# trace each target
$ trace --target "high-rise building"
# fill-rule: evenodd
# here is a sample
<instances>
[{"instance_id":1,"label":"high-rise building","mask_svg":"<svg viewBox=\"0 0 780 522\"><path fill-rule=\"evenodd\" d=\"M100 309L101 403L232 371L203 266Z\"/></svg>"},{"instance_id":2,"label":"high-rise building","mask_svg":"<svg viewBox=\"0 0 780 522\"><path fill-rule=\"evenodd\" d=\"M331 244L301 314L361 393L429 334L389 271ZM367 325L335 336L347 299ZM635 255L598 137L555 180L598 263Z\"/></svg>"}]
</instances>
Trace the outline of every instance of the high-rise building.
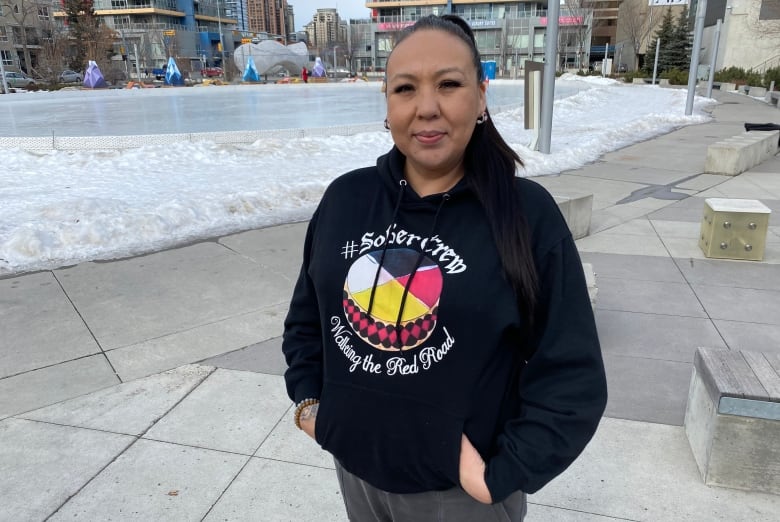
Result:
<instances>
[{"instance_id":1,"label":"high-rise building","mask_svg":"<svg viewBox=\"0 0 780 522\"><path fill-rule=\"evenodd\" d=\"M338 13L335 8L321 8L316 11L311 22L305 26L305 30L308 36L309 45L321 49L343 39L339 39L339 29L340 21Z\"/></svg>"},{"instance_id":2,"label":"high-rise building","mask_svg":"<svg viewBox=\"0 0 780 522\"><path fill-rule=\"evenodd\" d=\"M294 28L288 26L287 19L287 0L247 0L247 6L249 30L253 32L262 33L266 33L270 36L275 37L280 37L286 40L287 34L293 32Z\"/></svg>"},{"instance_id":3,"label":"high-rise building","mask_svg":"<svg viewBox=\"0 0 780 522\"><path fill-rule=\"evenodd\" d=\"M227 16L236 20L236 29L242 32L249 32L248 13L248 8L247 4L248 0L226 0L225 4L227 12Z\"/></svg>"}]
</instances>

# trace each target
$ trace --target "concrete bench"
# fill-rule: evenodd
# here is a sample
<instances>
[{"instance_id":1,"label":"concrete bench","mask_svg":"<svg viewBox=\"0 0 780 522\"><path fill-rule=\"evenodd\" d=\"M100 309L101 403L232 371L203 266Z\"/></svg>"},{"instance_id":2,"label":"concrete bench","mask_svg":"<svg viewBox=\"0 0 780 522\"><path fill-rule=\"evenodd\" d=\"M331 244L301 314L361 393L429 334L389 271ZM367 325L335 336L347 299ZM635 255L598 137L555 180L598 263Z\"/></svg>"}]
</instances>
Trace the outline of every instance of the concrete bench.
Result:
<instances>
[{"instance_id":1,"label":"concrete bench","mask_svg":"<svg viewBox=\"0 0 780 522\"><path fill-rule=\"evenodd\" d=\"M752 97L763 97L767 94L767 89L763 87L750 86L749 88L748 86L748 95Z\"/></svg>"},{"instance_id":2,"label":"concrete bench","mask_svg":"<svg viewBox=\"0 0 780 522\"><path fill-rule=\"evenodd\" d=\"M736 84L732 82L721 82L719 86L719 90L724 91L735 91L736 89Z\"/></svg>"},{"instance_id":3,"label":"concrete bench","mask_svg":"<svg viewBox=\"0 0 780 522\"><path fill-rule=\"evenodd\" d=\"M685 432L705 484L776 494L780 494L780 353L769 353L700 348L696 352L685 417Z\"/></svg>"},{"instance_id":4,"label":"concrete bench","mask_svg":"<svg viewBox=\"0 0 780 522\"><path fill-rule=\"evenodd\" d=\"M778 100L780 100L780 91L770 91L766 93L765 97L765 101L771 105L775 106L776 107L780 107L778 104Z\"/></svg>"},{"instance_id":5,"label":"concrete bench","mask_svg":"<svg viewBox=\"0 0 780 522\"><path fill-rule=\"evenodd\" d=\"M741 173L761 163L778 153L778 138L780 131L751 131L718 142L709 146L705 163L705 172L733 176Z\"/></svg>"},{"instance_id":6,"label":"concrete bench","mask_svg":"<svg viewBox=\"0 0 780 522\"><path fill-rule=\"evenodd\" d=\"M574 239L579 239L588 235L592 214L593 194L561 193L555 193L553 196L567 223Z\"/></svg>"}]
</instances>

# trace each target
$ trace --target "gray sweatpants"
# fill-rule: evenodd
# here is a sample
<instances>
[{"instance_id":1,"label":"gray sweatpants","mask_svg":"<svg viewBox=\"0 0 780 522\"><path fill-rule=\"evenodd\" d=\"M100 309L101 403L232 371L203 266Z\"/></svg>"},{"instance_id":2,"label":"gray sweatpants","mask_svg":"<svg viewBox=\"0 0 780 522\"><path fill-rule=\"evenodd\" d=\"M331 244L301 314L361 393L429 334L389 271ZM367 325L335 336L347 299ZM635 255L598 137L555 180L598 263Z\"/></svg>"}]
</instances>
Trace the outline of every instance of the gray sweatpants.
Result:
<instances>
[{"instance_id":1,"label":"gray sweatpants","mask_svg":"<svg viewBox=\"0 0 780 522\"><path fill-rule=\"evenodd\" d=\"M508 522L522 522L526 513L526 495L520 491L514 493L502 502L489 505L480 503L467 494L462 488L458 487L443 491L435 491L413 494L394 494L379 490L347 471L336 460L336 471L349 520L355 522L485 522L493 521Z\"/></svg>"}]
</instances>

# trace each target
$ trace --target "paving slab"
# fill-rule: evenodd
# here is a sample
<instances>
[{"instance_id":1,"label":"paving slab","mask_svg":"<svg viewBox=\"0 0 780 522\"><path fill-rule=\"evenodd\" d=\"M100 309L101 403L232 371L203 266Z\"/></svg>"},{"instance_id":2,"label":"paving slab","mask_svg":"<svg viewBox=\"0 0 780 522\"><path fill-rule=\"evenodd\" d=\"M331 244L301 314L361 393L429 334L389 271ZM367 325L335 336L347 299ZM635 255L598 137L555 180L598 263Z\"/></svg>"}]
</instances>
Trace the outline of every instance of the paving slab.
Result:
<instances>
[{"instance_id":1,"label":"paving slab","mask_svg":"<svg viewBox=\"0 0 780 522\"><path fill-rule=\"evenodd\" d=\"M206 522L214 522L227 520L254 522L259 520L273 522L305 521L309 522L346 521L347 517L334 470L256 458L252 458L204 520Z\"/></svg>"},{"instance_id":2,"label":"paving slab","mask_svg":"<svg viewBox=\"0 0 780 522\"><path fill-rule=\"evenodd\" d=\"M113 370L103 355L95 355L35 370L0 380L0 419L16 414L29 411L111 386L120 382Z\"/></svg>"},{"instance_id":3,"label":"paving slab","mask_svg":"<svg viewBox=\"0 0 780 522\"><path fill-rule=\"evenodd\" d=\"M596 513L621 519L645 521L731 521L774 522L780 512L780 496L705 486L702 482L682 427L629 421L617 419L603 419L593 440L581 456L569 469L538 493L530 497L531 502L589 513Z\"/></svg>"},{"instance_id":4,"label":"paving slab","mask_svg":"<svg viewBox=\"0 0 780 522\"><path fill-rule=\"evenodd\" d=\"M288 279L229 249L214 242L204 242L185 247L120 261L105 263L84 263L71 268L57 271L58 278L105 351L172 334L265 308L288 300L294 286Z\"/></svg>"},{"instance_id":5,"label":"paving slab","mask_svg":"<svg viewBox=\"0 0 780 522\"><path fill-rule=\"evenodd\" d=\"M651 140L632 145L623 149L605 154L601 159L613 164L622 164L645 167L650 169L659 167L659 158L674 158L674 162L665 162L663 166L667 170L675 170L683 174L703 173L706 155L702 149L702 144L695 141L687 142L674 138L664 139L668 135Z\"/></svg>"},{"instance_id":6,"label":"paving slab","mask_svg":"<svg viewBox=\"0 0 780 522\"><path fill-rule=\"evenodd\" d=\"M711 259L706 257L701 249L698 245L698 241L694 238L670 237L665 237L661 240L672 257L692 260L694 261ZM773 240L768 236L764 253L764 257L762 261L737 261L743 263L756 265L760 264L775 265L780 264L780 243Z\"/></svg>"},{"instance_id":7,"label":"paving slab","mask_svg":"<svg viewBox=\"0 0 780 522\"><path fill-rule=\"evenodd\" d=\"M685 280L674 261L668 257L612 254L597 252L580 252L581 259L585 262L592 264L598 281L598 277L666 282L684 283Z\"/></svg>"},{"instance_id":8,"label":"paving slab","mask_svg":"<svg viewBox=\"0 0 780 522\"><path fill-rule=\"evenodd\" d=\"M731 178L731 176L727 176L714 174L707 174L705 173L681 182L676 185L679 189L687 189L701 191L715 187Z\"/></svg>"},{"instance_id":9,"label":"paving slab","mask_svg":"<svg viewBox=\"0 0 780 522\"><path fill-rule=\"evenodd\" d=\"M720 197L744 199L755 199L762 200L766 199L777 200L780 196L769 191L752 180L748 177L740 175L722 183L710 189L701 192L696 196L708 198L715 197Z\"/></svg>"},{"instance_id":10,"label":"paving slab","mask_svg":"<svg viewBox=\"0 0 780 522\"><path fill-rule=\"evenodd\" d=\"M668 252L663 243L656 235L650 236L631 234L614 233L610 230L594 233L575 242L580 252L599 253L628 256L629 255L647 256L668 257Z\"/></svg>"},{"instance_id":11,"label":"paving slab","mask_svg":"<svg viewBox=\"0 0 780 522\"><path fill-rule=\"evenodd\" d=\"M612 228L639 218L643 218L661 208L666 208L671 204L667 201L654 202L650 208L645 207L646 202L635 202L631 204L610 205L599 209L594 209L591 221L591 235L603 231L607 231Z\"/></svg>"},{"instance_id":12,"label":"paving slab","mask_svg":"<svg viewBox=\"0 0 780 522\"><path fill-rule=\"evenodd\" d=\"M553 193L561 191L577 192L587 194L594 194L594 209L597 208L596 195L600 199L605 199L613 203L625 197L634 191L642 188L646 185L637 183L604 179L599 179L575 174L578 171L570 171L564 174L533 177L533 180L539 183Z\"/></svg>"},{"instance_id":13,"label":"paving slab","mask_svg":"<svg viewBox=\"0 0 780 522\"><path fill-rule=\"evenodd\" d=\"M234 316L230 318L110 351L107 355L123 380L135 379L242 348L266 339L281 336L283 329L283 323L289 304L285 302L259 310Z\"/></svg>"},{"instance_id":14,"label":"paving slab","mask_svg":"<svg viewBox=\"0 0 780 522\"><path fill-rule=\"evenodd\" d=\"M523 522L543 522L547 521L566 522L595 522L624 521L628 519L622 518L617 518L584 512L579 510L566 509L553 507L540 504L529 503L527 514Z\"/></svg>"},{"instance_id":15,"label":"paving slab","mask_svg":"<svg viewBox=\"0 0 780 522\"><path fill-rule=\"evenodd\" d=\"M0 280L0 378L101 352L99 347L51 272L41 272L33 274Z\"/></svg>"},{"instance_id":16,"label":"paving slab","mask_svg":"<svg viewBox=\"0 0 780 522\"><path fill-rule=\"evenodd\" d=\"M690 197L673 203L663 208L648 214L648 218L652 220L683 221L700 223L703 216L704 208L704 198L701 193L694 197Z\"/></svg>"},{"instance_id":17,"label":"paving slab","mask_svg":"<svg viewBox=\"0 0 780 522\"><path fill-rule=\"evenodd\" d=\"M596 309L595 313L599 335L603 353L688 363L692 362L696 349L701 346L713 347L727 349L728 347L710 319L604 310Z\"/></svg>"},{"instance_id":18,"label":"paving slab","mask_svg":"<svg viewBox=\"0 0 780 522\"><path fill-rule=\"evenodd\" d=\"M201 364L222 368L271 374L283 376L287 368L287 364L282 353L282 337L279 336L247 347L204 360Z\"/></svg>"},{"instance_id":19,"label":"paving slab","mask_svg":"<svg viewBox=\"0 0 780 522\"><path fill-rule=\"evenodd\" d=\"M676 425L683 424L688 391L693 365L689 363L640 357L625 356L605 352L603 356L607 376L609 395L605 416L615 418Z\"/></svg>"},{"instance_id":20,"label":"paving slab","mask_svg":"<svg viewBox=\"0 0 780 522\"><path fill-rule=\"evenodd\" d=\"M599 295L595 307L599 309L690 317L708 317L689 285L682 283L621 279L609 277L600 277L597 281L599 289Z\"/></svg>"},{"instance_id":21,"label":"paving slab","mask_svg":"<svg viewBox=\"0 0 780 522\"><path fill-rule=\"evenodd\" d=\"M631 182L647 185L647 184L662 185L673 184L686 178L700 174L697 172L682 173L678 170L661 168L657 165L651 167L629 165L624 163L618 163L603 161L598 161L573 171L567 171L567 174L603 179Z\"/></svg>"},{"instance_id":22,"label":"paving slab","mask_svg":"<svg viewBox=\"0 0 780 522\"><path fill-rule=\"evenodd\" d=\"M716 319L780 325L780 291L774 290L763 290L738 288L699 284L693 284L692 287L710 317Z\"/></svg>"},{"instance_id":23,"label":"paving slab","mask_svg":"<svg viewBox=\"0 0 780 522\"><path fill-rule=\"evenodd\" d=\"M145 434L145 438L249 455L253 455L262 442L290 408L291 403L286 394L283 377L232 370L217 369L168 414L158 422Z\"/></svg>"},{"instance_id":24,"label":"paving slab","mask_svg":"<svg viewBox=\"0 0 780 522\"><path fill-rule=\"evenodd\" d=\"M764 170L760 172L756 172L755 170L744 173L744 175L740 177L752 183L763 190L764 192L761 198L766 199L780 200L780 168L780 162L775 161L772 168L777 170ZM762 167L767 168L763 164Z\"/></svg>"},{"instance_id":25,"label":"paving slab","mask_svg":"<svg viewBox=\"0 0 780 522\"><path fill-rule=\"evenodd\" d=\"M283 321L289 307L289 302L285 301L266 308L234 316L224 320L199 326L191 329L110 351L108 355L120 375L134 378L217 355L232 351L254 344L258 341L280 336L283 328Z\"/></svg>"},{"instance_id":26,"label":"paving slab","mask_svg":"<svg viewBox=\"0 0 780 522\"><path fill-rule=\"evenodd\" d=\"M739 288L766 290L780 290L780 265L749 261L731 260L701 259L688 258L675 260L686 280L693 284L701 284Z\"/></svg>"},{"instance_id":27,"label":"paving slab","mask_svg":"<svg viewBox=\"0 0 780 522\"><path fill-rule=\"evenodd\" d=\"M0 521L21 521L42 520L52 513L113 459L132 443L134 438L129 436L11 418L0 422L0 488Z\"/></svg>"},{"instance_id":28,"label":"paving slab","mask_svg":"<svg viewBox=\"0 0 780 522\"><path fill-rule=\"evenodd\" d=\"M335 470L334 460L331 454L325 451L310 437L296 427L294 423L294 408L291 407L278 424L274 427L272 432L262 443L256 452L255 456L287 462Z\"/></svg>"},{"instance_id":29,"label":"paving slab","mask_svg":"<svg viewBox=\"0 0 780 522\"><path fill-rule=\"evenodd\" d=\"M48 520L56 521L95 520L182 521L201 520L247 461L248 457L205 449L188 447L140 439L108 466Z\"/></svg>"},{"instance_id":30,"label":"paving slab","mask_svg":"<svg viewBox=\"0 0 780 522\"><path fill-rule=\"evenodd\" d=\"M292 283L296 282L302 261L303 253L303 248L308 222L301 222L249 231L225 237L218 239L220 243L241 254L247 256L259 264L270 269L286 278Z\"/></svg>"},{"instance_id":31,"label":"paving slab","mask_svg":"<svg viewBox=\"0 0 780 522\"><path fill-rule=\"evenodd\" d=\"M723 320L715 320L714 323L717 328L732 350L738 350L757 351L780 354L780 325L774 325Z\"/></svg>"},{"instance_id":32,"label":"paving slab","mask_svg":"<svg viewBox=\"0 0 780 522\"><path fill-rule=\"evenodd\" d=\"M197 365L189 365L142 379L131 381L80 397L20 415L22 418L76 427L140 436L207 377L215 368Z\"/></svg>"}]
</instances>

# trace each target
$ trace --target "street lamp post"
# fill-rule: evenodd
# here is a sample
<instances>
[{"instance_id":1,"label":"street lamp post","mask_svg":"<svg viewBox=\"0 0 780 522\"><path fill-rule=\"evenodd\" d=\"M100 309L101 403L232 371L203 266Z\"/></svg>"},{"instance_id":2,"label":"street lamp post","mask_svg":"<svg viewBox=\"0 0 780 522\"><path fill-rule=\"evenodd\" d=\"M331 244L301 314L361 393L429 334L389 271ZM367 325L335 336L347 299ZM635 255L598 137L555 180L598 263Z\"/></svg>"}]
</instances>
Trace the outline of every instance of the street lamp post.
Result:
<instances>
[{"instance_id":1,"label":"street lamp post","mask_svg":"<svg viewBox=\"0 0 780 522\"><path fill-rule=\"evenodd\" d=\"M221 53L221 62L223 73L223 78L227 79L226 71L227 69L225 59L225 52L223 40L221 20L220 0L216 0L217 8L218 25L219 37L219 42Z\"/></svg>"},{"instance_id":2,"label":"street lamp post","mask_svg":"<svg viewBox=\"0 0 780 522\"><path fill-rule=\"evenodd\" d=\"M340 46L334 46L333 49L333 74L335 79L336 74L337 62L337 56L336 52L339 47Z\"/></svg>"}]
</instances>

